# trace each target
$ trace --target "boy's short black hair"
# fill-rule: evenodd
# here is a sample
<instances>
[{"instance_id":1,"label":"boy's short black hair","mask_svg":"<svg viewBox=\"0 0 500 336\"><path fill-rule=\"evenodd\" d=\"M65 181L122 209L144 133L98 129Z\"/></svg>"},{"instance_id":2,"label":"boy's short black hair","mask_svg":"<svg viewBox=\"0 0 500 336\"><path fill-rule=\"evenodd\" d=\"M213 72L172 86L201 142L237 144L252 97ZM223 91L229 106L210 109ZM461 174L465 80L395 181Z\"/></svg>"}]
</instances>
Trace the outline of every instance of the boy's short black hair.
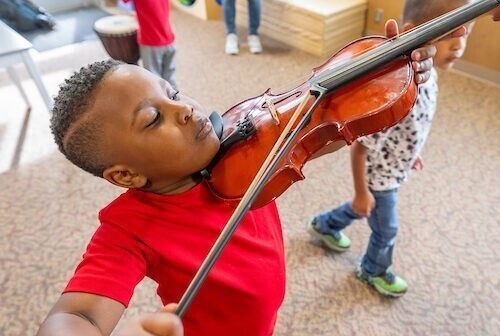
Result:
<instances>
[{"instance_id":1,"label":"boy's short black hair","mask_svg":"<svg viewBox=\"0 0 500 336\"><path fill-rule=\"evenodd\" d=\"M418 25L433 19L452 10L472 2L472 0L406 0L403 13L403 23L411 23Z\"/></svg>"},{"instance_id":2,"label":"boy's short black hair","mask_svg":"<svg viewBox=\"0 0 500 336\"><path fill-rule=\"evenodd\" d=\"M84 118L94 100L93 93L106 73L113 70L119 65L124 63L111 59L104 61L99 61L83 67L66 80L60 87L58 94L55 98L50 123L50 127L60 151L75 165L96 176L101 177L108 164L103 156L99 145L101 141L102 130L98 121L90 118Z\"/></svg>"}]
</instances>

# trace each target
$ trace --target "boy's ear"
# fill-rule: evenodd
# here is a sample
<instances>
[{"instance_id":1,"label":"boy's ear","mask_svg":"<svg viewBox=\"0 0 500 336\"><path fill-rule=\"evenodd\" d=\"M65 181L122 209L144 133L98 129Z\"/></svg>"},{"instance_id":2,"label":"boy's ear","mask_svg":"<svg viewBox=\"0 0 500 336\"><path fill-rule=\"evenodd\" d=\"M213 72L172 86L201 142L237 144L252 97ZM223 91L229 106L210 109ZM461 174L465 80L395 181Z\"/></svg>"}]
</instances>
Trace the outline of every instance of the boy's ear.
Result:
<instances>
[{"instance_id":1,"label":"boy's ear","mask_svg":"<svg viewBox=\"0 0 500 336\"><path fill-rule=\"evenodd\" d=\"M410 22L405 22L407 23L404 23L403 27L403 31L407 31L415 27L415 24L414 24Z\"/></svg>"},{"instance_id":2,"label":"boy's ear","mask_svg":"<svg viewBox=\"0 0 500 336\"><path fill-rule=\"evenodd\" d=\"M121 187L128 188L141 188L145 186L148 180L145 176L138 173L134 170L126 166L122 165L114 165L104 170L103 177L111 183Z\"/></svg>"}]
</instances>

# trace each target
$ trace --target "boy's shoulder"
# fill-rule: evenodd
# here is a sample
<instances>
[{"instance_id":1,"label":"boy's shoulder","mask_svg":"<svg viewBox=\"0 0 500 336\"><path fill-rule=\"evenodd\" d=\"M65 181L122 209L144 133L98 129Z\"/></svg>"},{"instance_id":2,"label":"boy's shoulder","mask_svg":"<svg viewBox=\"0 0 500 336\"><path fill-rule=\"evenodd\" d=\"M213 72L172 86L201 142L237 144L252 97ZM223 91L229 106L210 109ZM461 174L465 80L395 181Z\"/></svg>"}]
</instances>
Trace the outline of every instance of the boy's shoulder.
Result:
<instances>
[{"instance_id":1,"label":"boy's shoulder","mask_svg":"<svg viewBox=\"0 0 500 336\"><path fill-rule=\"evenodd\" d=\"M125 204L127 204L130 200L130 190L128 190L120 194L103 208L102 207L101 212L104 211L108 211L117 208L121 207Z\"/></svg>"},{"instance_id":2,"label":"boy's shoulder","mask_svg":"<svg viewBox=\"0 0 500 336\"><path fill-rule=\"evenodd\" d=\"M161 216L160 211L156 205L137 195L136 191L130 189L120 195L99 211L98 217L101 227L107 227L111 226L124 231L133 236L141 236L141 228L143 228L145 224L153 221L158 218L162 218L163 222L168 221L168 216Z\"/></svg>"},{"instance_id":3,"label":"boy's shoulder","mask_svg":"<svg viewBox=\"0 0 500 336\"><path fill-rule=\"evenodd\" d=\"M107 205L99 211L99 215L98 216L101 222L101 223L110 219L117 216L121 217L126 216L133 216L135 210L139 205L137 201L133 196L132 190L128 190L118 196Z\"/></svg>"},{"instance_id":4,"label":"boy's shoulder","mask_svg":"<svg viewBox=\"0 0 500 336\"><path fill-rule=\"evenodd\" d=\"M205 200L207 191L200 187L196 187L186 192L172 195L163 195L137 189L130 189L118 196L107 205L99 211L99 220L103 223L109 223L118 224L122 226L124 222L128 228L134 223L140 224L155 217L161 217L167 221L170 217L171 209L181 204L201 206L198 204Z\"/></svg>"}]
</instances>

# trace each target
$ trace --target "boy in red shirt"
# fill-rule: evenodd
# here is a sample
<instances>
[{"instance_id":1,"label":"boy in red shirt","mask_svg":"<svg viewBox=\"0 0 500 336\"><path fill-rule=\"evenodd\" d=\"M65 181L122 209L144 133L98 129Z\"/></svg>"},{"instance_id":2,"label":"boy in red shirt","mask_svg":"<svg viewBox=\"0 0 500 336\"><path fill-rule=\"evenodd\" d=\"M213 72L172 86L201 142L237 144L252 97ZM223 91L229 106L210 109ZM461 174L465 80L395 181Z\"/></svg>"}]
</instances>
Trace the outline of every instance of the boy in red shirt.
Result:
<instances>
[{"instance_id":1,"label":"boy in red shirt","mask_svg":"<svg viewBox=\"0 0 500 336\"><path fill-rule=\"evenodd\" d=\"M191 304L182 322L172 313L176 306L170 304L179 300L235 208L212 196L205 183L193 177L210 163L219 148L219 141L203 108L193 100L182 95L167 82L142 68L110 60L95 63L82 68L65 82L56 98L51 119L51 128L61 152L73 163L86 171L128 190L99 213L100 225L91 240L82 260L61 296L40 328L38 335L109 335L125 310L137 284L147 275L158 283L158 293L166 307L163 312L143 315L126 323L120 335L183 335L183 327L186 335L234 335L267 336L272 334L278 310L283 300L285 289L285 269L283 240L280 221L274 202L247 213ZM433 47L423 47L413 54L421 71L416 80L424 81L432 64Z\"/></svg>"},{"instance_id":2,"label":"boy in red shirt","mask_svg":"<svg viewBox=\"0 0 500 336\"><path fill-rule=\"evenodd\" d=\"M175 58L176 50L174 42L175 36L170 23L170 6L168 0L121 0L126 3L132 1L134 5L139 28L137 37L141 59L145 68L166 80L176 89L177 85L174 77L175 67Z\"/></svg>"},{"instance_id":3,"label":"boy in red shirt","mask_svg":"<svg viewBox=\"0 0 500 336\"><path fill-rule=\"evenodd\" d=\"M165 305L179 300L235 208L214 197L206 185L192 176L207 166L219 149L219 141L203 108L196 102L182 95L167 82L142 68L110 60L91 64L67 80L55 101L51 123L51 127L60 150L71 161L81 168L114 184L129 189L99 212L100 225L91 240L81 262L41 330L40 335L54 335L68 328L63 334L69 336L72 329L86 335L110 333L131 299L135 286L146 276L158 283L157 292ZM285 268L282 230L275 204L271 204L248 213L207 278L183 319L185 335L271 335L285 292Z\"/></svg>"}]
</instances>

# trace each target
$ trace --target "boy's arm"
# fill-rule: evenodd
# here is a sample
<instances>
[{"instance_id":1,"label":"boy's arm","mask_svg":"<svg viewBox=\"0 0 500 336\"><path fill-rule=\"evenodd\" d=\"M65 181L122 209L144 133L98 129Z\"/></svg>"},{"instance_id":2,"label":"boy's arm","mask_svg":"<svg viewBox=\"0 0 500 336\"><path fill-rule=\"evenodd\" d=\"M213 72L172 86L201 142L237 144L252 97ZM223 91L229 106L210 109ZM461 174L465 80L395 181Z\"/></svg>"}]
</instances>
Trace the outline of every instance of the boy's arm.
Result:
<instances>
[{"instance_id":1,"label":"boy's arm","mask_svg":"<svg viewBox=\"0 0 500 336\"><path fill-rule=\"evenodd\" d=\"M48 316L39 329L37 336L53 336L62 335L66 336L77 335L93 336L102 335L110 335L116 325L124 312L125 308L121 303L109 298L97 295L76 292L63 294L50 312ZM169 305L162 312L156 313L145 314L126 322L118 335L123 336L129 335L132 336L152 335L173 336L183 336L183 329L180 320L174 313L176 305Z\"/></svg>"},{"instance_id":2,"label":"boy's arm","mask_svg":"<svg viewBox=\"0 0 500 336\"><path fill-rule=\"evenodd\" d=\"M366 179L366 169L365 165L366 159L366 148L358 142L356 140L351 147L351 164L355 194L352 203L352 207L355 213L363 217L369 216L375 205L375 200L368 187Z\"/></svg>"},{"instance_id":3,"label":"boy's arm","mask_svg":"<svg viewBox=\"0 0 500 336\"><path fill-rule=\"evenodd\" d=\"M125 308L121 303L106 297L85 293L74 292L62 294L57 302L50 312L48 316L41 326L37 334L39 336L52 335L50 336L65 335L86 335L90 336L97 335L109 335L116 325L123 313Z\"/></svg>"},{"instance_id":4,"label":"boy's arm","mask_svg":"<svg viewBox=\"0 0 500 336\"><path fill-rule=\"evenodd\" d=\"M424 165L424 163L422 157L419 155L415 161L412 166L412 169L419 171L423 169Z\"/></svg>"},{"instance_id":5,"label":"boy's arm","mask_svg":"<svg viewBox=\"0 0 500 336\"><path fill-rule=\"evenodd\" d=\"M321 156L331 153L335 152L346 145L346 141L341 140L330 143L329 145L325 146L316 152L312 155L310 160L315 159Z\"/></svg>"}]
</instances>

